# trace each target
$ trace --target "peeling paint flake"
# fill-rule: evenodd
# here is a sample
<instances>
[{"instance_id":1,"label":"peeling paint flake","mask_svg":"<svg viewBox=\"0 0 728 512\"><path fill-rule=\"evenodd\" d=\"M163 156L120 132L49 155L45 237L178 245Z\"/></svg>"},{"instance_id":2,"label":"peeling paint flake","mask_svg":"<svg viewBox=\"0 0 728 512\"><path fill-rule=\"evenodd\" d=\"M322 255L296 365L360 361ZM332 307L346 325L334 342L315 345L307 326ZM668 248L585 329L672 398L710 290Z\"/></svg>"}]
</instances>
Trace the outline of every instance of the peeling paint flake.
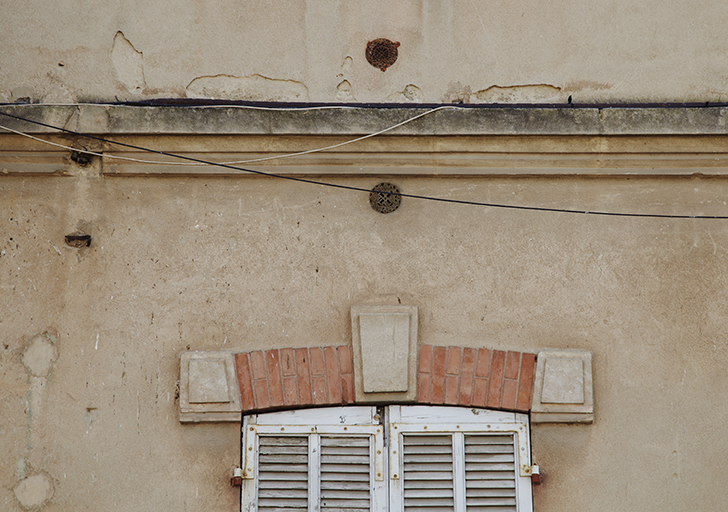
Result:
<instances>
[{"instance_id":1,"label":"peeling paint flake","mask_svg":"<svg viewBox=\"0 0 728 512\"><path fill-rule=\"evenodd\" d=\"M296 102L308 101L308 90L305 85L297 81L272 79L258 74L242 77L221 74L221 75L199 77L192 80L186 89L187 97L192 98L221 99L239 101L263 101Z\"/></svg>"},{"instance_id":2,"label":"peeling paint flake","mask_svg":"<svg viewBox=\"0 0 728 512\"><path fill-rule=\"evenodd\" d=\"M529 85L500 86L495 85L474 93L474 99L480 103L548 103L567 102L560 87L546 84Z\"/></svg>"},{"instance_id":3,"label":"peeling paint flake","mask_svg":"<svg viewBox=\"0 0 728 512\"><path fill-rule=\"evenodd\" d=\"M141 93L146 86L143 67L143 56L142 52L137 51L130 41L120 31L115 34L111 55L112 61L117 75L117 79L132 93Z\"/></svg>"},{"instance_id":4,"label":"peeling paint flake","mask_svg":"<svg viewBox=\"0 0 728 512\"><path fill-rule=\"evenodd\" d=\"M405 87L403 91L396 92L388 96L386 100L387 102L406 103L412 102L417 103L423 103L423 97L422 92L417 86L410 84Z\"/></svg>"},{"instance_id":5,"label":"peeling paint flake","mask_svg":"<svg viewBox=\"0 0 728 512\"><path fill-rule=\"evenodd\" d=\"M340 101L344 102L349 101L355 101L352 92L352 87L349 81L343 80L337 87L337 92L335 98L336 101Z\"/></svg>"}]
</instances>

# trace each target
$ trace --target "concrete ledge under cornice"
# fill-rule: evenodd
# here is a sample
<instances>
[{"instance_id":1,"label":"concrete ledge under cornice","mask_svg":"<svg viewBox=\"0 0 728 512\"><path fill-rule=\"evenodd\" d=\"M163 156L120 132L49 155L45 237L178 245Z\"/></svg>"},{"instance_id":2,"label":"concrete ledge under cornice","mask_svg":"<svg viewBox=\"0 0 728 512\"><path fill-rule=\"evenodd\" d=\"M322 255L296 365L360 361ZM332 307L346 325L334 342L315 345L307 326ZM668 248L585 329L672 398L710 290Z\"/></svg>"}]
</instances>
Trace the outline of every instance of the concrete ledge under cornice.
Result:
<instances>
[{"instance_id":1,"label":"concrete ledge under cornice","mask_svg":"<svg viewBox=\"0 0 728 512\"><path fill-rule=\"evenodd\" d=\"M724 135L728 132L726 121L728 106L640 106L598 107L590 106L568 107L534 106L443 106L437 107L371 106L275 107L257 107L242 105L176 106L144 106L83 104L63 106L49 105L0 105L0 112L52 126L89 134L173 135L181 134L232 135L363 135L380 131L436 108L440 109L389 131L388 135L424 136L471 135L567 135L598 136L653 135ZM52 128L0 115L0 125L28 133L58 133Z\"/></svg>"}]
</instances>

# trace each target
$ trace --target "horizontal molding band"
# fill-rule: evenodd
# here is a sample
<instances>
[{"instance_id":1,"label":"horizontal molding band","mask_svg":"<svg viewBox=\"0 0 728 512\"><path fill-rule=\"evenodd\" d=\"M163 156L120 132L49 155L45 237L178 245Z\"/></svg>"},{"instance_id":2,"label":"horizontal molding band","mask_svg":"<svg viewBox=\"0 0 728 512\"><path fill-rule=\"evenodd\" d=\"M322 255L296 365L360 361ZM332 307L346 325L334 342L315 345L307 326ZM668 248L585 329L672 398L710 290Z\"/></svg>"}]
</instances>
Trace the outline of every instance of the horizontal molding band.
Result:
<instances>
[{"instance_id":1,"label":"horizontal molding band","mask_svg":"<svg viewBox=\"0 0 728 512\"><path fill-rule=\"evenodd\" d=\"M428 108L366 107L277 110L228 106L139 106L86 104L65 106L37 105L0 105L0 112L87 134L275 134L363 135L380 131L432 110ZM387 133L394 135L653 135L723 135L728 133L727 119L728 108L724 106L708 107L676 107L670 108L648 107L518 107L496 106L459 108L454 106L428 114ZM0 115L0 124L26 133L54 133L53 129Z\"/></svg>"}]
</instances>

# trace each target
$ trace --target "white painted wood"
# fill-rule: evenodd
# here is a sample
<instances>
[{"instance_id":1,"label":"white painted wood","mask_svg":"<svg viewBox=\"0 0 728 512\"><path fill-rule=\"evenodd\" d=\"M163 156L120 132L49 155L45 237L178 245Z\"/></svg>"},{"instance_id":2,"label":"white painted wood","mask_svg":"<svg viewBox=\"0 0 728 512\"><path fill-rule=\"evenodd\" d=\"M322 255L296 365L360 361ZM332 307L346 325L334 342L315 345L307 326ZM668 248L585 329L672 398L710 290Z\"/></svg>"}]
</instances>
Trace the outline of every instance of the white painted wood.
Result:
<instances>
[{"instance_id":1,"label":"white painted wood","mask_svg":"<svg viewBox=\"0 0 728 512\"><path fill-rule=\"evenodd\" d=\"M277 412L261 414L257 415L257 424L262 425L329 425L344 424L351 425L355 424L370 425L378 423L374 418L376 411L376 407L366 406L350 406L346 407L334 407L303 409Z\"/></svg>"},{"instance_id":2,"label":"white painted wood","mask_svg":"<svg viewBox=\"0 0 728 512\"><path fill-rule=\"evenodd\" d=\"M244 417L242 427L242 441L241 445L243 450L242 461L244 470L241 494L241 512L256 512L257 509L256 504L257 483L256 472L256 445L257 437L254 432L248 432L248 426L254 422L254 417Z\"/></svg>"},{"instance_id":3,"label":"white painted wood","mask_svg":"<svg viewBox=\"0 0 728 512\"><path fill-rule=\"evenodd\" d=\"M310 434L309 439L308 484L308 512L320 512L320 434Z\"/></svg>"},{"instance_id":4,"label":"white painted wood","mask_svg":"<svg viewBox=\"0 0 728 512\"><path fill-rule=\"evenodd\" d=\"M465 491L465 464L464 441L464 437L462 432L456 432L452 434L452 445L453 457L452 456L453 469L454 508L456 512L465 512L466 508Z\"/></svg>"},{"instance_id":5,"label":"white painted wood","mask_svg":"<svg viewBox=\"0 0 728 512\"><path fill-rule=\"evenodd\" d=\"M404 423L423 423L427 424L444 422L450 424L459 422L472 423L480 423L484 422L497 423L511 423L516 422L516 413L483 409L456 407L432 406L396 406L400 408L400 417L398 421Z\"/></svg>"},{"instance_id":6,"label":"white painted wood","mask_svg":"<svg viewBox=\"0 0 728 512\"><path fill-rule=\"evenodd\" d=\"M402 471L401 480L402 506L396 511L412 512L424 509L431 510L454 511L453 466L453 450L452 435L444 434L435 436L425 435L409 434L402 436Z\"/></svg>"},{"instance_id":7,"label":"white painted wood","mask_svg":"<svg viewBox=\"0 0 728 512\"><path fill-rule=\"evenodd\" d=\"M344 437L340 436L321 436L321 511L326 512L337 512L345 510L352 512L368 512L371 507L372 481L372 449L373 445L372 436Z\"/></svg>"}]
</instances>

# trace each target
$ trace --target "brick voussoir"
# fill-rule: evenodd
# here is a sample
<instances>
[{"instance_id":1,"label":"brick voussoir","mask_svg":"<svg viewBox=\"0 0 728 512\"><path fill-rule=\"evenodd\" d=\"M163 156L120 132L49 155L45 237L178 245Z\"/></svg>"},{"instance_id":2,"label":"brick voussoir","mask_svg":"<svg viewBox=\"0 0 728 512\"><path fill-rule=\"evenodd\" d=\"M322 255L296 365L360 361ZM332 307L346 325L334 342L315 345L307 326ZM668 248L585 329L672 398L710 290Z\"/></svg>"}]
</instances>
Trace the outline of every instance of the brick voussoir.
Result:
<instances>
[{"instance_id":1,"label":"brick voussoir","mask_svg":"<svg viewBox=\"0 0 728 512\"><path fill-rule=\"evenodd\" d=\"M291 348L235 353L237 375L239 383L243 413L249 413L314 406L335 406L355 403L355 379L351 346L325 346L325 347ZM415 403L433 405L443 404L489 408L517 412L528 412L530 408L536 355L531 353L455 346L420 345L417 357L417 386Z\"/></svg>"}]
</instances>

